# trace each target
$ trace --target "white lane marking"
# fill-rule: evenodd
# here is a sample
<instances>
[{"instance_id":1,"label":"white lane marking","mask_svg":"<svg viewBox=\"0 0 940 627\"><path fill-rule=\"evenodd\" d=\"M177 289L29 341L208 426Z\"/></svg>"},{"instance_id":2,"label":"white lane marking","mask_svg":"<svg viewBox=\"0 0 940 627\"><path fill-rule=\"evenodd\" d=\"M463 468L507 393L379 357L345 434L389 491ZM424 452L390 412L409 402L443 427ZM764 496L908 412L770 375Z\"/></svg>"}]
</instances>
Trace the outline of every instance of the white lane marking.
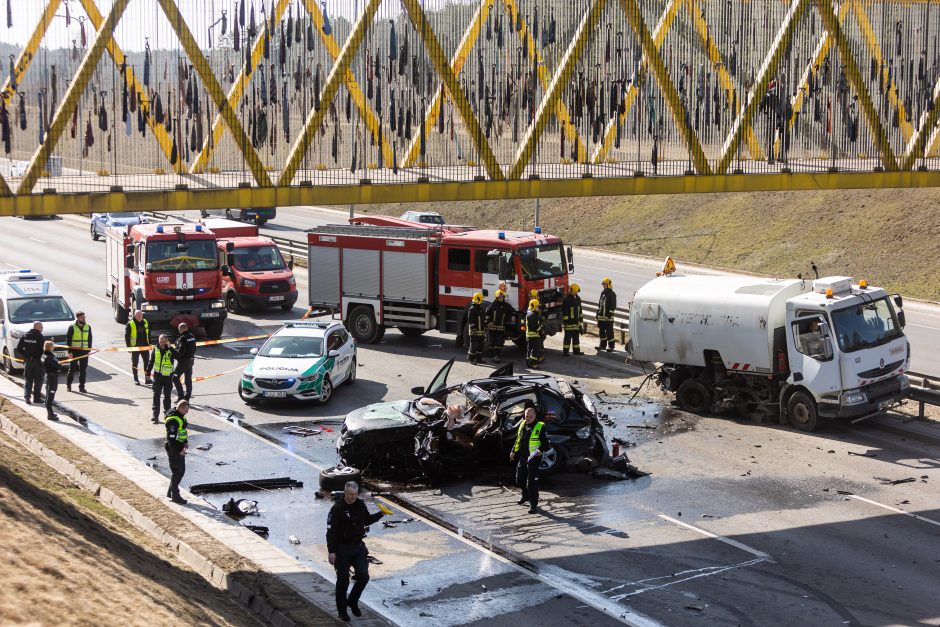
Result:
<instances>
[{"instance_id":1,"label":"white lane marking","mask_svg":"<svg viewBox=\"0 0 940 627\"><path fill-rule=\"evenodd\" d=\"M875 501L856 495L848 495L852 498L890 511L908 516L929 524L940 527L940 522L891 506Z\"/></svg>"},{"instance_id":2,"label":"white lane marking","mask_svg":"<svg viewBox=\"0 0 940 627\"><path fill-rule=\"evenodd\" d=\"M45 241L37 238L32 237L28 237L28 239L41 244L47 244L49 243Z\"/></svg>"},{"instance_id":3,"label":"white lane marking","mask_svg":"<svg viewBox=\"0 0 940 627\"><path fill-rule=\"evenodd\" d=\"M940 331L940 327L934 327L930 326L911 323L907 322L906 326L910 327L914 327L932 330L936 331Z\"/></svg>"},{"instance_id":4,"label":"white lane marking","mask_svg":"<svg viewBox=\"0 0 940 627\"><path fill-rule=\"evenodd\" d=\"M655 274L639 274L627 272L610 268L593 266L586 264L576 264L576 268L581 267L607 272L611 274L617 274L642 278L645 278L651 280L655 278Z\"/></svg>"},{"instance_id":5,"label":"white lane marking","mask_svg":"<svg viewBox=\"0 0 940 627\"><path fill-rule=\"evenodd\" d=\"M627 597L665 588L699 578L720 574L730 570L752 566L768 561L762 558L757 558L740 563L726 566L712 566L694 570L685 571L671 575L646 579L634 582L629 582L604 591L607 593L630 586L635 586L658 580L673 579L661 584L644 586L634 591L613 596L613 600L621 600ZM677 579L674 577L682 577Z\"/></svg>"},{"instance_id":6,"label":"white lane marking","mask_svg":"<svg viewBox=\"0 0 940 627\"><path fill-rule=\"evenodd\" d=\"M23 269L19 266L12 264L4 262L4 266L5 265L16 270L20 270Z\"/></svg>"},{"instance_id":7,"label":"white lane marking","mask_svg":"<svg viewBox=\"0 0 940 627\"><path fill-rule=\"evenodd\" d=\"M112 304L110 300L94 294L89 293L85 292L86 295L104 302L110 304Z\"/></svg>"},{"instance_id":8,"label":"white lane marking","mask_svg":"<svg viewBox=\"0 0 940 627\"><path fill-rule=\"evenodd\" d=\"M705 536L722 542L751 554L762 559L769 560L770 556L768 554L753 548L736 540L712 533L706 530L663 514L659 514L659 517L663 519L696 532Z\"/></svg>"}]
</instances>

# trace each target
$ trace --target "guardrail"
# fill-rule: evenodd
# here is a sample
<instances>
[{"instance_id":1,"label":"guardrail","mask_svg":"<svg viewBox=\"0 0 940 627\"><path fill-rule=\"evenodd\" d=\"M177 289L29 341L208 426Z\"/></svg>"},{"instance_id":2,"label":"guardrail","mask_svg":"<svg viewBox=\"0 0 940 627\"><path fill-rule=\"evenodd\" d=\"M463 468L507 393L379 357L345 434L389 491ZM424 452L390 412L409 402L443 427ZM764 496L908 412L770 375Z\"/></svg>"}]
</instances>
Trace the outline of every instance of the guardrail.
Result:
<instances>
[{"instance_id":1,"label":"guardrail","mask_svg":"<svg viewBox=\"0 0 940 627\"><path fill-rule=\"evenodd\" d=\"M621 345L625 346L629 332L629 317L630 313L629 306L625 308L616 308L614 315L614 329L615 333L619 332ZM582 302L583 315L585 323L595 335L597 332L597 322L596 318L598 307L595 303Z\"/></svg>"},{"instance_id":2,"label":"guardrail","mask_svg":"<svg viewBox=\"0 0 940 627\"><path fill-rule=\"evenodd\" d=\"M912 386L911 398L919 403L918 419L925 419L925 405L940 406L940 379L919 373L907 372L908 376L911 380Z\"/></svg>"}]
</instances>

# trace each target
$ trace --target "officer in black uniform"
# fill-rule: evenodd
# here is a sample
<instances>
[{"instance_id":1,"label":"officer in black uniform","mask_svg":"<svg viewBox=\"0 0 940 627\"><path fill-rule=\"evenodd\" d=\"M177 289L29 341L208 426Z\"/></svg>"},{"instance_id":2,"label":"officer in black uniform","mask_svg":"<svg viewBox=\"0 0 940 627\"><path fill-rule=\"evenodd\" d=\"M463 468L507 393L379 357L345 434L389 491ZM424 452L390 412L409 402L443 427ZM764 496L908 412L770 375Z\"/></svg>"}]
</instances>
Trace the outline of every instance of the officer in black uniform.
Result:
<instances>
[{"instance_id":1,"label":"officer in black uniform","mask_svg":"<svg viewBox=\"0 0 940 627\"><path fill-rule=\"evenodd\" d=\"M174 379L178 400L190 400L192 393L192 377L194 361L196 350L196 339L186 323L179 323L178 328L179 333L175 347L176 368L174 374ZM183 386L183 379L185 379L186 390L184 395Z\"/></svg>"},{"instance_id":2,"label":"officer in black uniform","mask_svg":"<svg viewBox=\"0 0 940 627\"><path fill-rule=\"evenodd\" d=\"M518 504L530 503L529 514L537 513L539 497L538 484L541 455L551 447L546 435L544 422L537 420L535 407L531 402L527 402L523 418L518 425L517 436L510 457L510 462L518 459L516 473L516 484L521 489L522 494Z\"/></svg>"},{"instance_id":3,"label":"officer in black uniform","mask_svg":"<svg viewBox=\"0 0 940 627\"><path fill-rule=\"evenodd\" d=\"M35 321L31 329L22 336L17 344L16 351L23 356L24 362L24 394L27 404L31 400L36 403L41 402L41 395L40 391L43 383L43 368L40 360L43 354L45 339L42 332L43 326L41 322Z\"/></svg>"},{"instance_id":4,"label":"officer in black uniform","mask_svg":"<svg viewBox=\"0 0 940 627\"><path fill-rule=\"evenodd\" d=\"M127 347L146 347L150 346L149 325L142 310L137 310L131 320L127 323L125 331L125 342ZM143 370L145 377L145 384L151 384L151 350L139 350L131 352L132 373L135 384L139 385L139 371ZM141 357L143 362L143 368L138 368Z\"/></svg>"},{"instance_id":5,"label":"officer in black uniform","mask_svg":"<svg viewBox=\"0 0 940 627\"><path fill-rule=\"evenodd\" d=\"M189 409L188 401L182 400L177 403L175 409L168 411L165 417L166 437L165 449L167 453L171 473L171 477L167 495L176 504L187 504L186 500L182 498L179 492L179 485L185 473L185 456L188 450L188 434L187 429L188 423L185 417Z\"/></svg>"},{"instance_id":6,"label":"officer in black uniform","mask_svg":"<svg viewBox=\"0 0 940 627\"><path fill-rule=\"evenodd\" d=\"M358 498L359 487L356 482L351 481L346 484L343 496L337 499L328 515L326 536L330 564L336 568L336 580L335 597L338 615L341 620L350 621L347 608L357 617L362 616L358 601L369 580L367 555L368 551L363 541L366 531L366 527L376 522L384 515L381 511L370 515L364 502ZM350 565L355 570L355 583L347 598Z\"/></svg>"},{"instance_id":7,"label":"officer in black uniform","mask_svg":"<svg viewBox=\"0 0 940 627\"><path fill-rule=\"evenodd\" d=\"M492 358L499 360L505 344L506 327L512 320L516 310L505 299L505 292L500 288L495 294L495 299L491 302L486 311L489 348Z\"/></svg>"},{"instance_id":8,"label":"officer in black uniform","mask_svg":"<svg viewBox=\"0 0 940 627\"><path fill-rule=\"evenodd\" d=\"M478 292L473 295L471 303L467 313L469 329L469 338L468 359L471 364L478 364L482 361L486 330L485 317L482 304L484 299L482 292Z\"/></svg>"},{"instance_id":9,"label":"officer in black uniform","mask_svg":"<svg viewBox=\"0 0 940 627\"><path fill-rule=\"evenodd\" d=\"M44 349L42 365L45 375L45 404L48 419L54 421L59 420L53 409L54 399L58 384L58 378L61 367L54 353L54 344L51 340L44 341Z\"/></svg>"}]
</instances>

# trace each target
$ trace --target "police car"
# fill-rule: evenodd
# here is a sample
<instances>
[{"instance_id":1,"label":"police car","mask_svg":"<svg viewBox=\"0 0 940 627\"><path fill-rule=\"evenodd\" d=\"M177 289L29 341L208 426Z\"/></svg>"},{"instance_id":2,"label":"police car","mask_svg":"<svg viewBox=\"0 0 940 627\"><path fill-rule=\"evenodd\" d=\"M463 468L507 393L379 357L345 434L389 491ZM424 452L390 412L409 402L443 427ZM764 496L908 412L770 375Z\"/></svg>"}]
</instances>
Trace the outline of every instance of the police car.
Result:
<instances>
[{"instance_id":1,"label":"police car","mask_svg":"<svg viewBox=\"0 0 940 627\"><path fill-rule=\"evenodd\" d=\"M262 400L292 398L302 400L317 400L325 403L331 399L335 387L343 383L354 383L356 379L357 353L355 342L341 323L332 321L304 321L289 323L277 331L259 348L252 349L253 359L243 372L238 388L239 394L243 401L250 404Z\"/></svg>"}]
</instances>

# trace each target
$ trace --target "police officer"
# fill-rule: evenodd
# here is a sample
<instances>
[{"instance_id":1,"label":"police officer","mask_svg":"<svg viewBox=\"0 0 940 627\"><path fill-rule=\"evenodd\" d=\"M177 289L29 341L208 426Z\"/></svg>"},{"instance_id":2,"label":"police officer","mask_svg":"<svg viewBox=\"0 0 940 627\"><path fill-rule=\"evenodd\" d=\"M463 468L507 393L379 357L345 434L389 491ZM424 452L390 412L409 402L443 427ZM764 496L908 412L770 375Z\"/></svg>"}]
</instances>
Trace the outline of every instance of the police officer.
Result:
<instances>
[{"instance_id":1,"label":"police officer","mask_svg":"<svg viewBox=\"0 0 940 627\"><path fill-rule=\"evenodd\" d=\"M127 347L149 347L150 342L149 329L149 323L144 317L143 311L136 310L132 319L127 323L125 331L125 342ZM151 350L140 350L131 352L132 372L135 384L139 385L139 363L142 358L146 384L151 384Z\"/></svg>"},{"instance_id":2,"label":"police officer","mask_svg":"<svg viewBox=\"0 0 940 627\"><path fill-rule=\"evenodd\" d=\"M165 334L160 334L158 344L153 350L152 363L153 374L152 389L152 423L159 424L160 399L163 395L163 412L169 411L171 402L171 394L173 386L173 375L175 359L173 350Z\"/></svg>"},{"instance_id":3,"label":"police officer","mask_svg":"<svg viewBox=\"0 0 940 627\"><path fill-rule=\"evenodd\" d=\"M532 514L537 513L539 497L538 484L541 455L551 448L544 427L544 422L536 420L536 411L533 404L528 401L523 417L520 421L515 442L510 457L510 461L517 461L516 476L516 484L523 491L518 504L529 502L530 506L528 512Z\"/></svg>"},{"instance_id":4,"label":"police officer","mask_svg":"<svg viewBox=\"0 0 940 627\"><path fill-rule=\"evenodd\" d=\"M45 374L45 406L47 410L47 416L49 420L55 421L59 420L53 409L54 399L58 384L58 378L61 367L54 353L54 342L48 340L44 342L44 349L42 363L42 367Z\"/></svg>"},{"instance_id":5,"label":"police officer","mask_svg":"<svg viewBox=\"0 0 940 627\"><path fill-rule=\"evenodd\" d=\"M583 322L583 316L581 300L578 294L580 290L579 284L574 283L569 286L569 291L565 298L562 305L563 309L562 313L564 333L563 350L563 355L568 356L570 347L575 355L582 355L580 348L579 340Z\"/></svg>"},{"instance_id":6,"label":"police officer","mask_svg":"<svg viewBox=\"0 0 940 627\"><path fill-rule=\"evenodd\" d=\"M485 317L482 306L484 298L482 292L478 292L473 295L467 314L469 337L468 359L471 364L478 364L482 361L486 330L486 326Z\"/></svg>"},{"instance_id":7,"label":"police officer","mask_svg":"<svg viewBox=\"0 0 940 627\"><path fill-rule=\"evenodd\" d=\"M178 400L190 400L192 392L192 377L194 361L196 350L196 339L186 323L179 323L178 328L179 334L176 342L175 349L176 368L174 374L174 381ZM185 379L186 390L184 395L183 386L183 379Z\"/></svg>"},{"instance_id":8,"label":"police officer","mask_svg":"<svg viewBox=\"0 0 940 627\"><path fill-rule=\"evenodd\" d=\"M510 323L515 313L513 307L505 300L505 290L500 289L495 292L495 299L491 302L486 311L487 326L489 350L492 357L498 360L505 345L506 325Z\"/></svg>"},{"instance_id":9,"label":"police officer","mask_svg":"<svg viewBox=\"0 0 940 627\"><path fill-rule=\"evenodd\" d=\"M43 326L41 322L35 321L32 328L22 336L17 344L16 351L24 357L24 394L27 404L31 400L36 403L41 402L41 389L43 382L43 368L40 360L43 354L45 339L42 332Z\"/></svg>"},{"instance_id":10,"label":"police officer","mask_svg":"<svg viewBox=\"0 0 940 627\"><path fill-rule=\"evenodd\" d=\"M71 359L67 376L67 391L72 392L71 386L76 372L78 372L79 386L79 392L85 393L86 374L88 365L88 356L93 344L92 331L90 326L86 321L85 313L80 311L76 313L76 321L67 329L66 342L69 348L69 355Z\"/></svg>"},{"instance_id":11,"label":"police officer","mask_svg":"<svg viewBox=\"0 0 940 627\"><path fill-rule=\"evenodd\" d=\"M599 341L598 351L606 350L611 353L614 349L615 345L613 326L616 307L616 295L612 288L612 282L610 278L603 278L602 283L603 289L598 304L597 318Z\"/></svg>"},{"instance_id":12,"label":"police officer","mask_svg":"<svg viewBox=\"0 0 940 627\"><path fill-rule=\"evenodd\" d=\"M539 368L541 363L544 359L543 350L543 335L542 322L538 299L532 299L529 303L529 307L525 319L526 331L527 353L526 363L529 368Z\"/></svg>"},{"instance_id":13,"label":"police officer","mask_svg":"<svg viewBox=\"0 0 940 627\"><path fill-rule=\"evenodd\" d=\"M362 616L358 603L361 595L369 581L368 562L368 551L363 541L366 527L376 522L384 515L381 511L370 515L364 502L358 498L359 486L355 481L346 482L343 496L337 499L328 515L326 537L329 556L329 563L335 567L336 573L335 599L339 619L346 621L350 620L346 607L357 617ZM347 598L350 565L355 570L355 583Z\"/></svg>"},{"instance_id":14,"label":"police officer","mask_svg":"<svg viewBox=\"0 0 940 627\"><path fill-rule=\"evenodd\" d=\"M171 472L171 477L167 495L176 504L187 504L186 500L182 498L179 492L179 485L185 473L185 456L188 450L188 436L187 427L188 423L185 417L189 409L188 401L180 400L174 409L167 412L165 418L166 438L165 447Z\"/></svg>"}]
</instances>

